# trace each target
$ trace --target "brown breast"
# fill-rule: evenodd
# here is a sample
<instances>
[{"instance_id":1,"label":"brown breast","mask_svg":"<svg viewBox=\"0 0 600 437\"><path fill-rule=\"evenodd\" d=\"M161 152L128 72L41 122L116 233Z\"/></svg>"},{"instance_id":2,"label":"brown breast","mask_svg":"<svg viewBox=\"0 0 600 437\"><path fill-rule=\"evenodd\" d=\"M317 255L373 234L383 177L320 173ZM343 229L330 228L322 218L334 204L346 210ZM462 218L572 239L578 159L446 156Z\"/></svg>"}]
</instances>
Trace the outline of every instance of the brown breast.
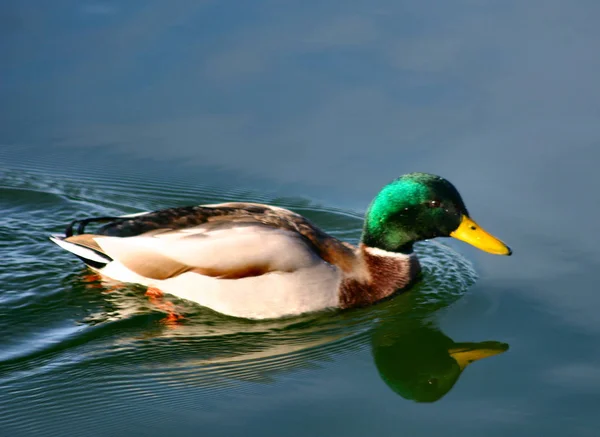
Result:
<instances>
[{"instance_id":1,"label":"brown breast","mask_svg":"<svg viewBox=\"0 0 600 437\"><path fill-rule=\"evenodd\" d=\"M359 254L363 260L364 275L348 277L343 280L340 289L340 306L344 308L357 307L370 305L391 295L409 285L417 276L420 271L420 266L416 255L405 255L392 253L367 247L361 244Z\"/></svg>"}]
</instances>

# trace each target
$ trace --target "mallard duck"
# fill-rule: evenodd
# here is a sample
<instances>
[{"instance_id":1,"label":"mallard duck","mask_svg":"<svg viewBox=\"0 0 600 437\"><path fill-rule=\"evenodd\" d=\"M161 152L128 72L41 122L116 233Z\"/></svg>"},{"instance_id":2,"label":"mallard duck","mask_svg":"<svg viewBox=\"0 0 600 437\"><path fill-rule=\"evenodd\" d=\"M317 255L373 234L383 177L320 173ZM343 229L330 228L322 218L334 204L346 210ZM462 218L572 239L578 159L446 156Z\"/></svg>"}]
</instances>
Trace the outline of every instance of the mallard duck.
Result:
<instances>
[{"instance_id":1,"label":"mallard duck","mask_svg":"<svg viewBox=\"0 0 600 437\"><path fill-rule=\"evenodd\" d=\"M357 247L328 235L303 216L283 208L255 203L227 203L173 208L118 217L99 217L72 221L64 236L51 236L52 241L79 257L92 269L109 278L119 281L140 284L191 301L231 316L254 319L276 318L331 308L347 308L370 305L404 289L418 277L420 265L412 246L415 242L436 237L451 236L493 254L511 255L510 248L484 230L470 218L461 196L453 185L442 177L424 173L410 173L395 179L380 191L367 209L361 241ZM85 232L89 223L107 223L92 233Z\"/></svg>"}]
</instances>

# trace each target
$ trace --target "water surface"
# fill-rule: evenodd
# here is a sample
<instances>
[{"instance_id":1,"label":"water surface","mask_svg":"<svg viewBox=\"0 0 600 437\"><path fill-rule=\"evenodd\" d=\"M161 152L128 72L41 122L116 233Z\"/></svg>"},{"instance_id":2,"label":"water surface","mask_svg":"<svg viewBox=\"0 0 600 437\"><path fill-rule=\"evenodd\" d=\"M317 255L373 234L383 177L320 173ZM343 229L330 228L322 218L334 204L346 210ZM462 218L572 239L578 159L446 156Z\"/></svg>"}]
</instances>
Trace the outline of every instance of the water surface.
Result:
<instances>
[{"instance_id":1,"label":"water surface","mask_svg":"<svg viewBox=\"0 0 600 437\"><path fill-rule=\"evenodd\" d=\"M4 2L0 8L0 212L0 435L155 435L176 432L180 435L405 435L596 436L600 385L596 231L599 209L597 163L600 157L598 30L599 6L592 2L413 2L352 0L347 2L121 2ZM74 218L130 213L173 206L239 200L272 203L300 212L337 237L355 243L360 236L363 211L380 186L410 170L442 174L457 186L474 218L513 247L511 258L494 257L455 241L424 242L417 247L426 270L422 282L408 292L370 308L342 312L330 311L277 321L253 322L226 317L180 299L148 299L141 287L102 283L76 260L46 240ZM448 353L465 350L491 356L461 369Z\"/></svg>"}]
</instances>

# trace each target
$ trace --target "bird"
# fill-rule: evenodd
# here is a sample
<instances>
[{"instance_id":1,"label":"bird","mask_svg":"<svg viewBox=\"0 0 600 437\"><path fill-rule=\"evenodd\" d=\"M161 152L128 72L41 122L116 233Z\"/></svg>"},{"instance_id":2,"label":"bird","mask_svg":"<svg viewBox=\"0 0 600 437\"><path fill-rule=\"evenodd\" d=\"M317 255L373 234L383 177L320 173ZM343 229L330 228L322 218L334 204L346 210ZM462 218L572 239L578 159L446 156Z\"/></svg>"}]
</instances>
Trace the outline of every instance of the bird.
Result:
<instances>
[{"instance_id":1,"label":"bird","mask_svg":"<svg viewBox=\"0 0 600 437\"><path fill-rule=\"evenodd\" d=\"M287 209L265 204L237 202L171 208L122 216L107 216L73 220L62 235L50 236L53 242L80 258L89 268L108 279L137 284L197 303L225 315L248 319L274 319L329 309L344 309L368 306L409 288L420 277L421 269L413 243L438 237L454 237L492 254L511 255L512 251L507 245L480 227L470 216L458 190L447 180L434 174L415 172L400 176L383 187L370 204L366 212L361 238L356 246L329 235L303 216ZM85 231L90 224L102 225L94 231Z\"/></svg>"}]
</instances>

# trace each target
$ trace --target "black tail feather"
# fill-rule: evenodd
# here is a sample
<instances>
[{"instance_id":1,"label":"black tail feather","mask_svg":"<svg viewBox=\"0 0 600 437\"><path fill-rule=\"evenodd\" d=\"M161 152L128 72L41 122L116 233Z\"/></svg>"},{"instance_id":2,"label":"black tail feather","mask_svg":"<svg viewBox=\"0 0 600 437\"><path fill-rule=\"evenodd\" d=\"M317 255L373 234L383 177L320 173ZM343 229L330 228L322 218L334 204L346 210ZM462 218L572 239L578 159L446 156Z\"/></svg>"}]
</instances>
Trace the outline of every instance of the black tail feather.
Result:
<instances>
[{"instance_id":1,"label":"black tail feather","mask_svg":"<svg viewBox=\"0 0 600 437\"><path fill-rule=\"evenodd\" d=\"M78 224L76 233L79 235L85 233L85 228L88 224L93 223L102 223L127 220L129 218L123 217L106 216L102 217L96 217L84 219L80 219L74 220L66 227L65 234L66 238L73 236L74 232L73 228Z\"/></svg>"}]
</instances>

